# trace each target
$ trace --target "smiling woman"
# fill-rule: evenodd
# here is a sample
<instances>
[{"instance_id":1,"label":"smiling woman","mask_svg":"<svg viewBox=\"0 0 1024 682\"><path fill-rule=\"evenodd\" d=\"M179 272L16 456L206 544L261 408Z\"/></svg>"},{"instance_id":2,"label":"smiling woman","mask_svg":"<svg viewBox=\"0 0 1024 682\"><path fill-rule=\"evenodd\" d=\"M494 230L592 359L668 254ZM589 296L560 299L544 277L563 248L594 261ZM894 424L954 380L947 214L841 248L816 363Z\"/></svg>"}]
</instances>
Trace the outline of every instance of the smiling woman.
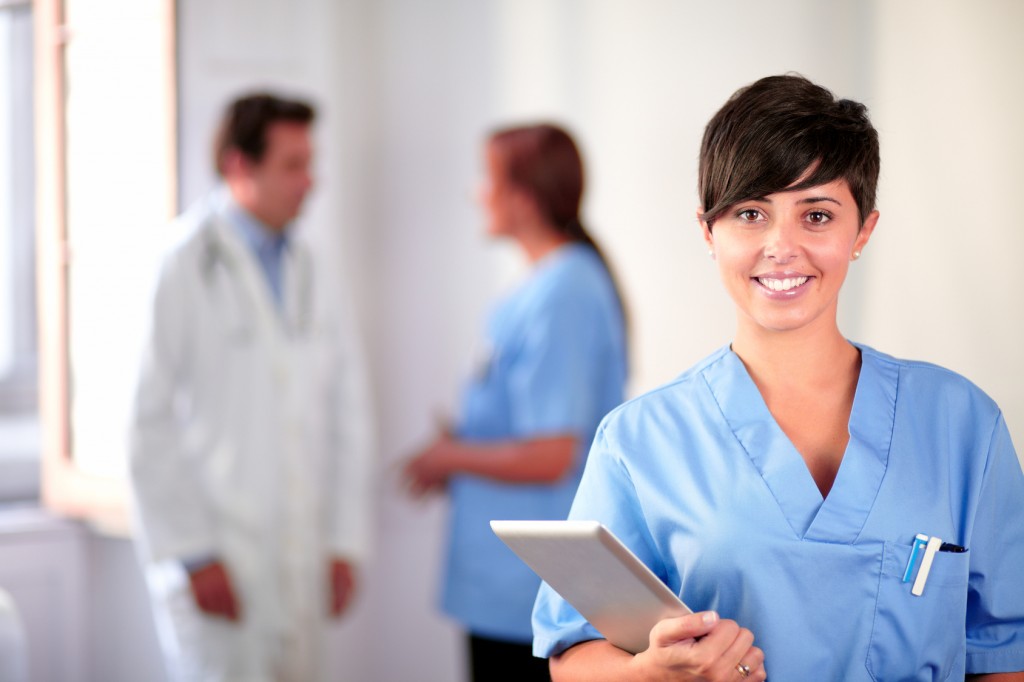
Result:
<instances>
[{"instance_id":1,"label":"smiling woman","mask_svg":"<svg viewBox=\"0 0 1024 682\"><path fill-rule=\"evenodd\" d=\"M553 679L621 680L667 678L684 680L845 679L957 680L973 672L1007 680L1020 679L1024 614L1024 508L1014 502L1024 496L1024 476L997 404L961 376L927 363L903 361L846 340L837 326L838 299L851 262L865 248L879 219L873 203L879 167L877 136L862 105L841 99L800 76L768 77L738 91L706 126L700 161L701 228L738 314L735 339L671 383L613 410L599 429L569 518L598 520L611 530L698 613L657 623L650 633L648 650L633 656L607 643L549 587L543 585L534 612L535 652L552 658ZM924 534L933 548L916 577L912 546Z\"/></svg>"}]
</instances>

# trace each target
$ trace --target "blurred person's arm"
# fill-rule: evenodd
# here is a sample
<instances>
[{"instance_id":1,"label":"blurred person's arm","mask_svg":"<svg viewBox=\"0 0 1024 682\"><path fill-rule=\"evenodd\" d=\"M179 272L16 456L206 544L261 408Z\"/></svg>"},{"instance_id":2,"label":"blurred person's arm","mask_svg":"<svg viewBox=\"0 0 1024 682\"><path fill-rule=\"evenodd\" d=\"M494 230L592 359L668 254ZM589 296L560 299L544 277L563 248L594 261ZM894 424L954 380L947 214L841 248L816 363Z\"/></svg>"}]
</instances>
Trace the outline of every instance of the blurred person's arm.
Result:
<instances>
[{"instance_id":1,"label":"blurred person's arm","mask_svg":"<svg viewBox=\"0 0 1024 682\"><path fill-rule=\"evenodd\" d=\"M161 273L152 309L150 328L135 396L130 435L130 481L144 549L151 561L180 560L185 557L212 556L216 554L214 525L204 494L196 459L187 453L183 437L187 415L185 388L188 384L190 363L187 326L190 318L186 289L190 285L188 263L179 253L167 260Z\"/></svg>"},{"instance_id":2,"label":"blurred person's arm","mask_svg":"<svg viewBox=\"0 0 1024 682\"><path fill-rule=\"evenodd\" d=\"M450 477L456 474L468 474L505 482L518 483L552 483L563 477L573 465L577 442L575 436L556 436L517 441L485 442L475 443L456 439L449 433L443 431L433 443L413 457L405 464L403 473L412 494L419 495L444 487Z\"/></svg>"},{"instance_id":3,"label":"blurred person's arm","mask_svg":"<svg viewBox=\"0 0 1024 682\"><path fill-rule=\"evenodd\" d=\"M334 406L330 427L328 455L333 458L328 500L330 511L327 566L328 586L328 613L335 617L341 615L351 604L357 585L357 566L366 559L370 549L370 536L372 500L374 489L374 448L372 402L367 371L367 362L352 302L347 288L319 279L316 283L331 334L329 340L334 372L332 390Z\"/></svg>"}]
</instances>

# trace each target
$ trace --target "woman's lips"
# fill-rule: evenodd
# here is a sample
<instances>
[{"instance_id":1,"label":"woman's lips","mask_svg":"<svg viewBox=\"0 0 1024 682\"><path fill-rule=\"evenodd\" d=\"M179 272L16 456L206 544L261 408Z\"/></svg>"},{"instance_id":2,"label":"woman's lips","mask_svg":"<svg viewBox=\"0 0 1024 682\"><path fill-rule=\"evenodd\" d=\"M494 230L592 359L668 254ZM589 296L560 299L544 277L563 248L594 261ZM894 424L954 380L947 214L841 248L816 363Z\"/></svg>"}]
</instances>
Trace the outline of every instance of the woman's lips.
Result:
<instances>
[{"instance_id":1,"label":"woman's lips","mask_svg":"<svg viewBox=\"0 0 1024 682\"><path fill-rule=\"evenodd\" d=\"M770 295L781 297L788 297L797 295L805 289L806 285L812 278L806 275L790 274L778 275L772 274L752 277L753 281L757 283L761 290Z\"/></svg>"}]
</instances>

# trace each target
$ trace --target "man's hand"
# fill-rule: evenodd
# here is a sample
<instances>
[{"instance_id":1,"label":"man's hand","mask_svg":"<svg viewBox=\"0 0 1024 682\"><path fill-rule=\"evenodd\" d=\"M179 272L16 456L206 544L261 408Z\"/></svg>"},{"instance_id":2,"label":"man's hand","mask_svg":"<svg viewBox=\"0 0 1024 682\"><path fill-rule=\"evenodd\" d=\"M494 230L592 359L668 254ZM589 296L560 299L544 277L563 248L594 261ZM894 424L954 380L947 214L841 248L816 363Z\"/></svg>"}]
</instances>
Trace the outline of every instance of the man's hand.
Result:
<instances>
[{"instance_id":1,"label":"man's hand","mask_svg":"<svg viewBox=\"0 0 1024 682\"><path fill-rule=\"evenodd\" d=\"M355 588L355 571L350 563L338 557L332 557L329 562L328 572L329 578L329 613L331 617L337 618L349 607Z\"/></svg>"},{"instance_id":2,"label":"man's hand","mask_svg":"<svg viewBox=\"0 0 1024 682\"><path fill-rule=\"evenodd\" d=\"M192 593L198 608L206 614L216 617L222 617L230 621L238 621L240 617L240 610L230 578L224 565L219 561L215 561L189 572L189 577Z\"/></svg>"}]
</instances>

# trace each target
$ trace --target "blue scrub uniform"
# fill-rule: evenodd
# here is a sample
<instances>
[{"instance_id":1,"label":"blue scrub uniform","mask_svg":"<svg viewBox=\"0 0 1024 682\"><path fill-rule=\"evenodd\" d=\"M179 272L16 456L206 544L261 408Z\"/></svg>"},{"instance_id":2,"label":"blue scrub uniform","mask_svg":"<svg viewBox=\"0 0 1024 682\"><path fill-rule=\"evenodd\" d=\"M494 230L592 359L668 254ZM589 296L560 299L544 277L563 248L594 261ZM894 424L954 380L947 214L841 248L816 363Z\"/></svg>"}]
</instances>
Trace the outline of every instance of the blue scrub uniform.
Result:
<instances>
[{"instance_id":1,"label":"blue scrub uniform","mask_svg":"<svg viewBox=\"0 0 1024 682\"><path fill-rule=\"evenodd\" d=\"M898 360L861 345L862 366L849 424L850 440L832 489L824 501L799 453L777 425L740 359L726 347L669 384L622 406L607 417L597 434L570 517L601 520L694 610L713 609L751 629L764 652L769 679L784 682L810 680L962 680L965 672L1024 671L1024 477L998 406L962 376L932 365ZM534 611L535 653L545 657L600 635L545 584ZM938 552L922 596L911 595L912 582L902 581L916 534L935 536L967 548L964 553Z\"/></svg>"},{"instance_id":2,"label":"blue scrub uniform","mask_svg":"<svg viewBox=\"0 0 1024 682\"><path fill-rule=\"evenodd\" d=\"M459 438L471 442L505 441L573 434L579 441L575 464L568 474L554 484L509 484L463 474L450 481L451 512L449 548L442 601L443 610L477 636L526 644L532 640L530 614L540 581L489 529L491 519L565 519L578 485L586 452L601 417L622 402L626 372L625 334L621 310L607 270L593 248L576 243L562 247L538 263L528 279L494 310L487 328L490 357L465 387L456 431Z\"/></svg>"}]
</instances>

